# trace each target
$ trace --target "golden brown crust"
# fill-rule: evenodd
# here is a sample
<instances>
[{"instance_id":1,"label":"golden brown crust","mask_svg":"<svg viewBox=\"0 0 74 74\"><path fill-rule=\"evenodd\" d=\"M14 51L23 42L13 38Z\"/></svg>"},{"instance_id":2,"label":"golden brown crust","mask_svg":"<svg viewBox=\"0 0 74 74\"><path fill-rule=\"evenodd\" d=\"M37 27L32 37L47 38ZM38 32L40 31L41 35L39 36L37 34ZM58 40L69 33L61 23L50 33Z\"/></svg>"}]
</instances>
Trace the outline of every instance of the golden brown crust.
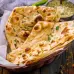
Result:
<instances>
[{"instance_id":1,"label":"golden brown crust","mask_svg":"<svg viewBox=\"0 0 74 74\"><path fill-rule=\"evenodd\" d=\"M62 22L56 23L43 21L39 21L33 28L32 31L26 40L23 44L24 45L21 45L18 49L13 51L9 53L7 59L11 61L9 62L11 62L15 64L27 64L25 65L31 64L38 61L43 58L44 58L57 51L58 51L58 49L66 47L64 46L66 45L74 39L74 34L73 36L74 32L74 29L73 24L74 26L74 21ZM66 28L68 28L68 31L67 32L62 34L62 31ZM34 28L37 26L39 27L40 25L40 28L36 29ZM59 26L58 28L57 30L57 26ZM66 24L67 22L67 26ZM51 38L48 38L49 37ZM11 57L11 60L10 59Z\"/></svg>"},{"instance_id":2,"label":"golden brown crust","mask_svg":"<svg viewBox=\"0 0 74 74\"><path fill-rule=\"evenodd\" d=\"M50 7L40 6L39 7L33 6L21 6L23 7L18 7L14 8L10 16L6 25L5 32L7 40L12 51L13 50L14 50L24 43L24 42L29 35L34 25L39 21L45 20L48 21L58 21L59 19L59 15L56 9ZM51 16L48 18L46 17Z\"/></svg>"}]
</instances>

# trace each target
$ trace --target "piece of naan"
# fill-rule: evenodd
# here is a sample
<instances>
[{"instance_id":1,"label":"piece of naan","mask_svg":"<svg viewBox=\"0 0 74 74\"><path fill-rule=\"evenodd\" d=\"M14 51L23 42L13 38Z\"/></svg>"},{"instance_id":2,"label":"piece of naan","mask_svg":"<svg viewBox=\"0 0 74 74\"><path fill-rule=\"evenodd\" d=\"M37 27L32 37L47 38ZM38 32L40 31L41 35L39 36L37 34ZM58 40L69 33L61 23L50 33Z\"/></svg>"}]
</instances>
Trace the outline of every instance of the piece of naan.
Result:
<instances>
[{"instance_id":1,"label":"piece of naan","mask_svg":"<svg viewBox=\"0 0 74 74\"><path fill-rule=\"evenodd\" d=\"M60 16L59 12L55 9L50 7L40 6L35 7L37 6L21 6L23 7L18 7L14 8L14 9L11 14L6 25L5 30L6 37L11 50L14 50L18 48L19 46L20 48L20 44L21 46L29 35L34 25L39 21L55 21L53 22L58 21L59 21L60 17Z\"/></svg>"},{"instance_id":2,"label":"piece of naan","mask_svg":"<svg viewBox=\"0 0 74 74\"><path fill-rule=\"evenodd\" d=\"M14 50L7 55L7 60L8 60L13 63L16 64L23 64L28 65L26 64L31 64L40 60L41 59L46 57L53 53L59 49L63 48L70 42L74 39L74 21L62 22L55 23L53 22L39 21L33 28L32 32L30 34L26 40L23 44L24 45L21 45L18 49Z\"/></svg>"}]
</instances>

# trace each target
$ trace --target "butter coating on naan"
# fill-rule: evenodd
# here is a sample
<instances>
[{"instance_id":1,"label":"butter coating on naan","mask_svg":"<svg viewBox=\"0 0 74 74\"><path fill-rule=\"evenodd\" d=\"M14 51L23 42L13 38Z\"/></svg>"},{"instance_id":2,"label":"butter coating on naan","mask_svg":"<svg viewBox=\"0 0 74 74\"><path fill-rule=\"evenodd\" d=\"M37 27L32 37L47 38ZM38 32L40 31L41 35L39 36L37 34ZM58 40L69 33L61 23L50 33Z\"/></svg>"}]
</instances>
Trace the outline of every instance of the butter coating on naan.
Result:
<instances>
[{"instance_id":1,"label":"butter coating on naan","mask_svg":"<svg viewBox=\"0 0 74 74\"><path fill-rule=\"evenodd\" d=\"M39 44L45 43L46 47L48 43L48 36L51 32L52 30L51 29L53 28L54 24L53 22L40 21L33 27L32 31L26 40L23 44L24 45L21 45L18 49L14 50L8 54L7 59L11 62L17 64L23 63L22 62L25 60L23 60L20 62L19 59L17 62L17 58L20 57L23 59L23 58L22 55L25 54L26 54L26 57L28 58L24 59L28 61L30 57L27 57L31 55L31 57L35 57L37 55L38 57L38 54L40 54L44 51L39 47ZM20 63L18 63L19 61ZM45 47L45 46L44 45L44 47ZM49 45L49 47L50 47L50 46ZM49 50L49 49L48 48L48 50ZM39 53L38 53L38 52L39 52Z\"/></svg>"},{"instance_id":2,"label":"butter coating on naan","mask_svg":"<svg viewBox=\"0 0 74 74\"><path fill-rule=\"evenodd\" d=\"M35 7L37 6L21 6L23 7L18 7L14 8L8 20L5 28L5 32L7 40L11 50L14 50L21 46L27 38L31 32L32 29L35 24L39 21L59 21L60 17L60 16L59 12L55 9L50 7L41 6Z\"/></svg>"},{"instance_id":3,"label":"butter coating on naan","mask_svg":"<svg viewBox=\"0 0 74 74\"><path fill-rule=\"evenodd\" d=\"M16 50L14 50L7 55L7 60L8 60L13 63L16 64L23 64L28 65L26 64L31 64L38 61L39 60L48 56L51 56L49 55L55 52L59 50L58 49L64 48L65 46L66 45L74 39L74 21L60 22L56 23L43 21L39 21L33 28L32 31L26 40L23 44L24 45L22 45Z\"/></svg>"}]
</instances>

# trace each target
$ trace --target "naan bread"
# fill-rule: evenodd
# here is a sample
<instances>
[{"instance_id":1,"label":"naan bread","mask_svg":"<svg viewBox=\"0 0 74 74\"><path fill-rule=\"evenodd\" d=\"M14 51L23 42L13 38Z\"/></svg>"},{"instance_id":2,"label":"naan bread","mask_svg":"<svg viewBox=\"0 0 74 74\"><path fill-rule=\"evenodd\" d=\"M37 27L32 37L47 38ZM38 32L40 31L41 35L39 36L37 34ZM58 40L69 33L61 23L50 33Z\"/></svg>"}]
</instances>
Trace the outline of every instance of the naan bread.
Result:
<instances>
[{"instance_id":1,"label":"naan bread","mask_svg":"<svg viewBox=\"0 0 74 74\"><path fill-rule=\"evenodd\" d=\"M5 32L7 40L9 44L11 50L14 50L21 46L29 35L34 25L39 21L59 21L60 16L58 11L55 9L50 7L40 6L39 7L33 6L24 6L20 7L16 7L12 12L10 16L6 25Z\"/></svg>"},{"instance_id":2,"label":"naan bread","mask_svg":"<svg viewBox=\"0 0 74 74\"><path fill-rule=\"evenodd\" d=\"M51 33L52 30L51 30L54 25L54 23L46 22L45 21L41 21L36 24L33 28L32 32L30 34L29 37L26 39L26 41L23 43L23 45L20 46L18 49L14 50L8 54L7 58L11 62L16 64L19 64L26 60L26 59L28 59L27 61L29 60L29 57L27 57L26 59L23 60L23 58L22 55L26 54L26 56L30 56L31 55L31 57L37 56L36 55L38 55L38 50L39 50L40 54L44 51L39 47L39 43L42 43L45 42L47 44L48 43L48 35ZM19 61L18 57L22 57L21 59L22 59L21 62ZM20 62L20 63L17 62ZM23 61L22 60L23 60Z\"/></svg>"},{"instance_id":3,"label":"naan bread","mask_svg":"<svg viewBox=\"0 0 74 74\"><path fill-rule=\"evenodd\" d=\"M25 64L25 65L34 63L35 62L36 62L41 59L48 56L53 53L57 50L61 48L65 47L65 45L66 45L74 39L74 21L63 22L53 23L54 22L39 21L33 28L32 32L30 34L26 40L23 44L24 45L21 45L18 49L14 50L7 55L7 60L8 60L13 63L16 64Z\"/></svg>"}]
</instances>

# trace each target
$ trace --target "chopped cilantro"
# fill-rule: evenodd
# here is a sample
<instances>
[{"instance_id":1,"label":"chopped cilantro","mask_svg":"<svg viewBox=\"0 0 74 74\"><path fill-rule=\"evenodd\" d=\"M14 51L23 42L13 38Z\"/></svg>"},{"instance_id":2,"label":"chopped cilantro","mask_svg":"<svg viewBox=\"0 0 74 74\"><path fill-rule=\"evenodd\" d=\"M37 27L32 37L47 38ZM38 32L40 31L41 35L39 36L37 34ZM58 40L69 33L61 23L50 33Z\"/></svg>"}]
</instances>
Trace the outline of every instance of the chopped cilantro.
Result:
<instances>
[{"instance_id":1,"label":"chopped cilantro","mask_svg":"<svg viewBox=\"0 0 74 74\"><path fill-rule=\"evenodd\" d=\"M59 30L59 26L56 26L56 30Z\"/></svg>"},{"instance_id":2,"label":"chopped cilantro","mask_svg":"<svg viewBox=\"0 0 74 74\"><path fill-rule=\"evenodd\" d=\"M19 42L16 38L14 41L15 43Z\"/></svg>"},{"instance_id":3,"label":"chopped cilantro","mask_svg":"<svg viewBox=\"0 0 74 74\"><path fill-rule=\"evenodd\" d=\"M25 28L25 30L31 30L33 28L28 26L27 26L23 28Z\"/></svg>"},{"instance_id":4,"label":"chopped cilantro","mask_svg":"<svg viewBox=\"0 0 74 74\"><path fill-rule=\"evenodd\" d=\"M61 15L64 15L64 13L61 13Z\"/></svg>"},{"instance_id":5,"label":"chopped cilantro","mask_svg":"<svg viewBox=\"0 0 74 74\"><path fill-rule=\"evenodd\" d=\"M14 42L18 42L17 41L15 38Z\"/></svg>"},{"instance_id":6,"label":"chopped cilantro","mask_svg":"<svg viewBox=\"0 0 74 74\"><path fill-rule=\"evenodd\" d=\"M15 29L13 28L14 33L15 31Z\"/></svg>"},{"instance_id":7,"label":"chopped cilantro","mask_svg":"<svg viewBox=\"0 0 74 74\"><path fill-rule=\"evenodd\" d=\"M48 41L52 40L51 39L49 35L48 36Z\"/></svg>"}]
</instances>

